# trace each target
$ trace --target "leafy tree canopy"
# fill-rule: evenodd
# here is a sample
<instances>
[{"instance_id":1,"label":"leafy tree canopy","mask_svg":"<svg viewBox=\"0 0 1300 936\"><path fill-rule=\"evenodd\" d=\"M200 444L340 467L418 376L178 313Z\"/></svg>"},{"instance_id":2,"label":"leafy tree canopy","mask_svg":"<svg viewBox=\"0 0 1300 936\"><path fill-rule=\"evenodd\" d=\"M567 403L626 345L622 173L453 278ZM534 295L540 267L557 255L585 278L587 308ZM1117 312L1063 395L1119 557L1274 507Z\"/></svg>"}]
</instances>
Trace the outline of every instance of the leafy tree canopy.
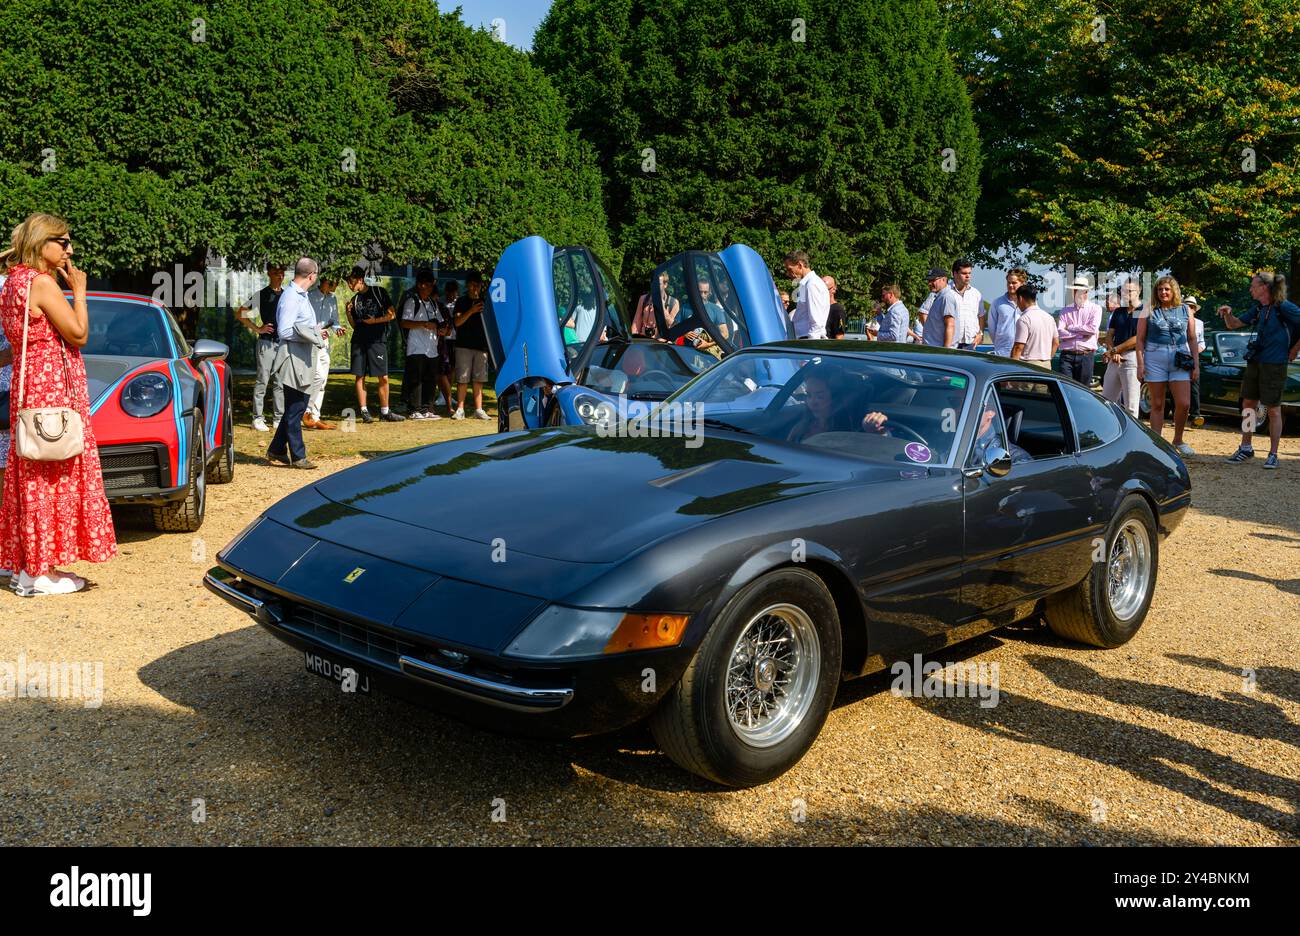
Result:
<instances>
[{"instance_id":1,"label":"leafy tree canopy","mask_svg":"<svg viewBox=\"0 0 1300 936\"><path fill-rule=\"evenodd\" d=\"M212 5L170 0L122 6L90 0L7 0L0 10L0 105L10 118L0 123L0 218L8 228L32 210L50 210L69 217L82 263L92 275L132 278L178 261L196 263L211 249L240 264L309 254L346 265L374 242L395 262L438 257L448 264L491 267L507 243L527 233L586 243L610 254L592 149L566 128L567 110L549 80L521 53L428 4L386 0L328 3L317 0L230 0Z\"/></svg>"},{"instance_id":2,"label":"leafy tree canopy","mask_svg":"<svg viewBox=\"0 0 1300 936\"><path fill-rule=\"evenodd\" d=\"M981 246L990 252L1029 243L1033 260L1101 269L1171 269L1180 280L1201 290L1218 290L1300 242L1300 28L1300 7L1292 0L1188 0L1174 5L1162 0L964 0L946 4L952 45L969 86L986 155L977 225Z\"/></svg>"},{"instance_id":3,"label":"leafy tree canopy","mask_svg":"<svg viewBox=\"0 0 1300 936\"><path fill-rule=\"evenodd\" d=\"M677 0L555 0L534 41L534 57L567 95L580 136L597 148L605 182L605 204L630 283L643 289L655 264L682 249L718 249L738 240L752 245L779 270L779 258L790 249L808 249L819 273L836 275L845 294L864 294L888 279L899 278L915 292L924 291L923 269L948 262L973 239L980 155L967 95L946 48L944 23L934 0L725 0L707 5Z\"/></svg>"}]
</instances>

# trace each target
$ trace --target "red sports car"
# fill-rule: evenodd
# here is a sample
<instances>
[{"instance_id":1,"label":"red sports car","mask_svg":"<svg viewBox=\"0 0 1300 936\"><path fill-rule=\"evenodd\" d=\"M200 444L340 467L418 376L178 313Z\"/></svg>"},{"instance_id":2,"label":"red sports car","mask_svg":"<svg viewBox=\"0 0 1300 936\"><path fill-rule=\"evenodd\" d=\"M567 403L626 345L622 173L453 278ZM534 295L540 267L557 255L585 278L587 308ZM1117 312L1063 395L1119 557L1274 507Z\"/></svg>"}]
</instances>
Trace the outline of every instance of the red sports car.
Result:
<instances>
[{"instance_id":1,"label":"red sports car","mask_svg":"<svg viewBox=\"0 0 1300 936\"><path fill-rule=\"evenodd\" d=\"M228 346L203 338L190 347L169 311L158 300L140 295L90 291L88 295L89 339L82 351L87 371L93 428L99 447L105 488L110 504L149 505L155 527L163 531L196 531L205 517L206 483L227 483L233 479L234 463Z\"/></svg>"}]
</instances>

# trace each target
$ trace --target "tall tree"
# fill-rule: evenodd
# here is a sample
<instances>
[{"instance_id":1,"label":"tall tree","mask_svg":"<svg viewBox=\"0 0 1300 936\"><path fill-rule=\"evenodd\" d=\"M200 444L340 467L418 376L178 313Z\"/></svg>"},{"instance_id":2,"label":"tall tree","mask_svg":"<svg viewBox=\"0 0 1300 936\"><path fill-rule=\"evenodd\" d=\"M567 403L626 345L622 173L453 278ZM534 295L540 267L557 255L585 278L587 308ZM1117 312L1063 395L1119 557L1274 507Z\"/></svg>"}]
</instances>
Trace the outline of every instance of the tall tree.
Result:
<instances>
[{"instance_id":1,"label":"tall tree","mask_svg":"<svg viewBox=\"0 0 1300 936\"><path fill-rule=\"evenodd\" d=\"M837 275L846 294L863 294L886 279L901 278L919 294L925 266L950 261L972 239L980 155L967 95L945 45L944 23L934 0L723 0L709 5L675 0L556 0L534 41L534 56L570 101L579 134L597 147L604 176L607 209L630 283L642 287L655 263L685 248L715 249L740 240L758 249L778 270L780 255L796 247L808 249L819 272Z\"/></svg>"},{"instance_id":2,"label":"tall tree","mask_svg":"<svg viewBox=\"0 0 1300 936\"><path fill-rule=\"evenodd\" d=\"M1171 268L1180 280L1205 291L1235 283L1256 264L1279 262L1300 239L1300 90L1295 79L1300 73L1300 7L1292 0L1188 0L1172 5L1162 0L963 0L946 4L954 50L969 86L986 155L977 227L981 246L990 252L1029 244L1032 259L1109 270Z\"/></svg>"},{"instance_id":3,"label":"tall tree","mask_svg":"<svg viewBox=\"0 0 1300 936\"><path fill-rule=\"evenodd\" d=\"M201 7L185 0L117 5L88 0L8 0L0 9L0 107L9 117L0 123L0 220L7 230L30 210L54 210L70 218L87 271L119 282L148 284L150 271L184 261L197 266L210 248L240 264L311 255L352 259L372 243L396 261L438 256L453 264L490 266L509 241L533 231L609 249L594 153L566 127L567 113L558 92L525 55L429 5L390 0L333 3L316 0L231 0Z\"/></svg>"}]
</instances>

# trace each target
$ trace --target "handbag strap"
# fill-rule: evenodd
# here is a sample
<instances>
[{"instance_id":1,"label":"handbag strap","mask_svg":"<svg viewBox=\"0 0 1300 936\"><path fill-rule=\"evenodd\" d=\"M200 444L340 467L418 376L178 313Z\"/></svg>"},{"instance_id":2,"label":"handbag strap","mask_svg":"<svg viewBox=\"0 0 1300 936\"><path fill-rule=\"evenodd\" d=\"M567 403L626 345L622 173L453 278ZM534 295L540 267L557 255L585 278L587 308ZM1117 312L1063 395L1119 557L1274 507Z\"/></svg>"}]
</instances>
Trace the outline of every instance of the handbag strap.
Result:
<instances>
[{"instance_id":1,"label":"handbag strap","mask_svg":"<svg viewBox=\"0 0 1300 936\"><path fill-rule=\"evenodd\" d=\"M17 401L17 408L22 409L25 404L25 375L27 362L28 332L30 321L30 296L32 285L37 277L42 274L38 273L28 281L25 300L22 347L22 360L19 370L19 385ZM70 372L66 348L61 335L56 334L55 336L60 346L64 372L64 388L69 400L69 406L72 405L70 382Z\"/></svg>"}]
</instances>

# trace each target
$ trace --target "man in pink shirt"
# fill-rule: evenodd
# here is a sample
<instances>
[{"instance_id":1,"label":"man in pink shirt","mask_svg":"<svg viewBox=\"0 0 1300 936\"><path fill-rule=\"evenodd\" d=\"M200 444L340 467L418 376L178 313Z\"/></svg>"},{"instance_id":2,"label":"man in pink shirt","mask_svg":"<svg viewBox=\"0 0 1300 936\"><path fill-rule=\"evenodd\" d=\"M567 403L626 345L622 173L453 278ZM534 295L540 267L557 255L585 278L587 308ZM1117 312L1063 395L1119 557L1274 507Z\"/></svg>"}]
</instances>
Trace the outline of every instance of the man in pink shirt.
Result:
<instances>
[{"instance_id":1,"label":"man in pink shirt","mask_svg":"<svg viewBox=\"0 0 1300 936\"><path fill-rule=\"evenodd\" d=\"M1086 387L1091 386L1095 355L1098 345L1098 336L1103 312L1099 305L1087 299L1090 283L1087 277L1081 276L1075 279L1072 285L1074 303L1061 310L1057 325L1059 344L1061 349L1059 372Z\"/></svg>"},{"instance_id":2,"label":"man in pink shirt","mask_svg":"<svg viewBox=\"0 0 1300 936\"><path fill-rule=\"evenodd\" d=\"M1059 342L1055 320L1036 304L1037 291L1035 287L1027 283L1020 286L1016 292L1016 303L1021 313L1016 325L1015 340L1011 353L1012 359L1019 360L1050 370L1051 359Z\"/></svg>"}]
</instances>

